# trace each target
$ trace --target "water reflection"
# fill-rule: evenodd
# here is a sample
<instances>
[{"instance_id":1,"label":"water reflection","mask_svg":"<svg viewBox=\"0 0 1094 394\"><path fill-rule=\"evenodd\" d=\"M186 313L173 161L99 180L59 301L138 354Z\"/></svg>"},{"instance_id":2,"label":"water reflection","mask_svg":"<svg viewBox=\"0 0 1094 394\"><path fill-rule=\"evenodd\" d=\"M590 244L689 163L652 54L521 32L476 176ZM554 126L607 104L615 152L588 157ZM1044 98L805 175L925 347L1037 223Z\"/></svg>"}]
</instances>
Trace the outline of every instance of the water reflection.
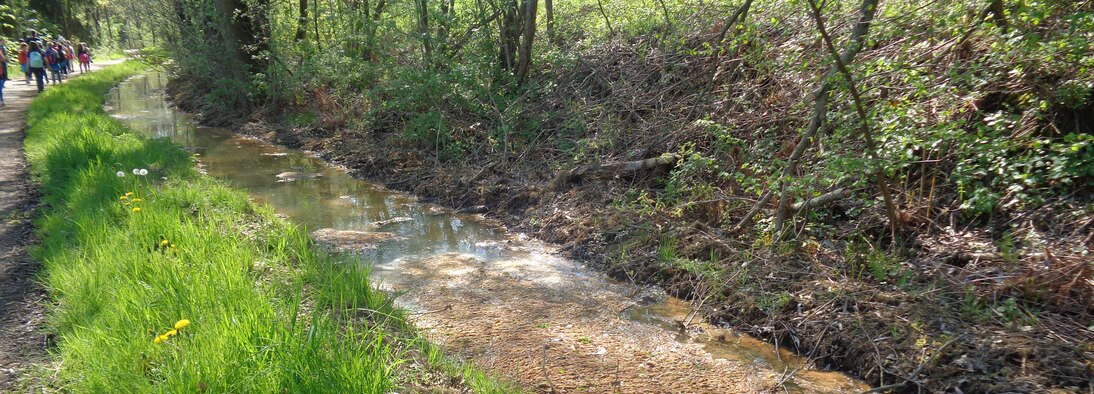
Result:
<instances>
[{"instance_id":1,"label":"water reflection","mask_svg":"<svg viewBox=\"0 0 1094 394\"><path fill-rule=\"evenodd\" d=\"M376 185L353 178L342 169L330 166L311 154L288 150L256 140L237 136L226 130L196 126L191 115L172 110L162 94L167 75L160 73L151 73L127 81L108 98L108 110L114 116L125 121L130 127L151 137L168 138L198 155L203 169L210 175L249 191L255 200L269 205L310 230L333 228L342 230L379 231L395 233L400 239L366 252L364 257L381 264L408 255L428 255L452 252L466 253L490 259L506 256L505 251L494 247L483 247L508 240L509 236L501 229L481 223L472 216L438 212L438 208L419 203L411 196L390 191ZM412 219L391 223L376 229L376 223L404 217Z\"/></svg>"}]
</instances>

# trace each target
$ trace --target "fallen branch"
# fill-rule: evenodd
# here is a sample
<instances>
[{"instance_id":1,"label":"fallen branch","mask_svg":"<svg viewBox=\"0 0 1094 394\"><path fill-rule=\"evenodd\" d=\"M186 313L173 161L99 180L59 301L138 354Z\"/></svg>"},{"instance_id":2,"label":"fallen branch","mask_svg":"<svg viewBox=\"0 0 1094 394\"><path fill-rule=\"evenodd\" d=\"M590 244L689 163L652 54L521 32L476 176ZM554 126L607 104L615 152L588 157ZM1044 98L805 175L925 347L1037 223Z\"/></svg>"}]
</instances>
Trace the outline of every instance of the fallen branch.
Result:
<instances>
[{"instance_id":1,"label":"fallen branch","mask_svg":"<svg viewBox=\"0 0 1094 394\"><path fill-rule=\"evenodd\" d=\"M545 343L542 348L541 368L551 393L556 393L557 391L554 386L550 378L549 373L547 366L547 353L549 345Z\"/></svg>"},{"instance_id":2,"label":"fallen branch","mask_svg":"<svg viewBox=\"0 0 1094 394\"><path fill-rule=\"evenodd\" d=\"M852 194L850 191L843 188L838 189L804 201L798 202L791 205L792 210L796 212L800 212L808 210L838 201L842 199L849 198Z\"/></svg>"},{"instance_id":3,"label":"fallen branch","mask_svg":"<svg viewBox=\"0 0 1094 394\"><path fill-rule=\"evenodd\" d=\"M933 355L923 362L919 364L917 368L901 382L877 387L861 392L860 394L878 393L890 390L896 391L897 390L906 387L909 383L916 382L918 385L917 377L927 365L935 363L934 362L941 356L944 349L958 340L963 338L964 334L949 340L938 348Z\"/></svg>"},{"instance_id":4,"label":"fallen branch","mask_svg":"<svg viewBox=\"0 0 1094 394\"><path fill-rule=\"evenodd\" d=\"M570 171L562 177L567 182L574 182L585 176L607 173L634 172L658 169L659 168L673 168L681 159L680 155L673 154L665 154L658 157L643 160L626 162L605 164L597 164L576 168Z\"/></svg>"}]
</instances>

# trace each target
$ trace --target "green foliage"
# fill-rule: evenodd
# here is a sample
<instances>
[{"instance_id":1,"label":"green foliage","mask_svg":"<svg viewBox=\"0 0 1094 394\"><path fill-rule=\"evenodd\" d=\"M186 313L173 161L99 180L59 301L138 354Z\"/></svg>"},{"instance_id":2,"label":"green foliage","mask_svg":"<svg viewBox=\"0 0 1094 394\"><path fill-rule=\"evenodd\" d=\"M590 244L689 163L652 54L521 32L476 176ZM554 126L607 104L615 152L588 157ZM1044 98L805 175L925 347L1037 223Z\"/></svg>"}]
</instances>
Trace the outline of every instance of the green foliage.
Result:
<instances>
[{"instance_id":1,"label":"green foliage","mask_svg":"<svg viewBox=\"0 0 1094 394\"><path fill-rule=\"evenodd\" d=\"M784 291L783 292L773 293L763 293L755 302L756 306L765 313L772 314L781 309L787 306L792 299L792 297L788 292Z\"/></svg>"},{"instance_id":2,"label":"green foliage","mask_svg":"<svg viewBox=\"0 0 1094 394\"><path fill-rule=\"evenodd\" d=\"M679 155L683 158L670 174L665 186L665 198L671 205L680 201L707 200L713 198L715 190L710 180L718 175L728 178L728 174L720 171L721 167L713 157L705 156L694 151L694 146L686 145L680 149Z\"/></svg>"},{"instance_id":3,"label":"green foliage","mask_svg":"<svg viewBox=\"0 0 1094 394\"><path fill-rule=\"evenodd\" d=\"M848 277L856 280L871 279L882 284L890 283L901 288L906 287L914 276L914 271L907 269L901 265L899 258L871 244L865 240L860 241L849 241L843 254L846 262L847 272Z\"/></svg>"}]
</instances>

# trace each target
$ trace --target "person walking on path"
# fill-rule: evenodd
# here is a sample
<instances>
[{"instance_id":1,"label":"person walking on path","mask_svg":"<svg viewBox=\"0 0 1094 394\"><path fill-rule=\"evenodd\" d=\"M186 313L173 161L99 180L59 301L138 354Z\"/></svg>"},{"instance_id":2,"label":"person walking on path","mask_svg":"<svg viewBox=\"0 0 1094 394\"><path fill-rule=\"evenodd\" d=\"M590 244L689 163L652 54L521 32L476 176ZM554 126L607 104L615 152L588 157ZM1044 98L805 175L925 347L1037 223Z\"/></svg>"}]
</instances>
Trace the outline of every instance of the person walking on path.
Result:
<instances>
[{"instance_id":1,"label":"person walking on path","mask_svg":"<svg viewBox=\"0 0 1094 394\"><path fill-rule=\"evenodd\" d=\"M20 47L18 55L18 61L20 65L21 72L25 75L25 84L29 85L31 78L31 74L27 64L27 60L28 50L27 44L24 42L20 43Z\"/></svg>"},{"instance_id":2,"label":"person walking on path","mask_svg":"<svg viewBox=\"0 0 1094 394\"><path fill-rule=\"evenodd\" d=\"M27 62L28 68L35 77L39 94L45 87L45 81L46 73L45 68L47 65L46 56L40 49L36 42L31 42L28 49Z\"/></svg>"},{"instance_id":3,"label":"person walking on path","mask_svg":"<svg viewBox=\"0 0 1094 394\"><path fill-rule=\"evenodd\" d=\"M4 40L5 39L0 38L0 66L0 89L0 108L6 105L4 101L3 90L8 79L8 62L6 46Z\"/></svg>"},{"instance_id":4,"label":"person walking on path","mask_svg":"<svg viewBox=\"0 0 1094 394\"><path fill-rule=\"evenodd\" d=\"M73 47L69 41L64 44L64 53L66 58L64 62L65 68L65 75L68 76L75 71L75 51Z\"/></svg>"},{"instance_id":5,"label":"person walking on path","mask_svg":"<svg viewBox=\"0 0 1094 394\"><path fill-rule=\"evenodd\" d=\"M3 75L6 81L9 74L8 69L9 65L7 61L7 57L9 54L9 52L6 39L0 37L0 52L3 56L4 61L0 65L0 71Z\"/></svg>"},{"instance_id":6,"label":"person walking on path","mask_svg":"<svg viewBox=\"0 0 1094 394\"><path fill-rule=\"evenodd\" d=\"M58 84L62 82L62 72L63 58L64 56L59 44L51 42L45 53L46 60L50 69L51 81L52 84Z\"/></svg>"},{"instance_id":7,"label":"person walking on path","mask_svg":"<svg viewBox=\"0 0 1094 394\"><path fill-rule=\"evenodd\" d=\"M91 59L90 51L88 46L86 42L78 44L78 57L80 68L80 74L90 71L90 67Z\"/></svg>"}]
</instances>

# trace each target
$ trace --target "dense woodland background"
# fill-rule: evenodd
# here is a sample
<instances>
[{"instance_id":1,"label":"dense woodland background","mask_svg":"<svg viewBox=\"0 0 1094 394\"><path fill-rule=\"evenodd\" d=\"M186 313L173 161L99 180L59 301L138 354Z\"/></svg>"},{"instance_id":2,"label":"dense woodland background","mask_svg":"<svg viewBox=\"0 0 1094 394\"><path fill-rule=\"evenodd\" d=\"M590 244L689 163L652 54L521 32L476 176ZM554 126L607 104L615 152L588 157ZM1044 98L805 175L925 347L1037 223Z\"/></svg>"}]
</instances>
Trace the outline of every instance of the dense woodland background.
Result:
<instances>
[{"instance_id":1,"label":"dense woodland background","mask_svg":"<svg viewBox=\"0 0 1094 394\"><path fill-rule=\"evenodd\" d=\"M1033 390L1054 387L1090 390L1094 367L1094 204L1094 2L1059 0L718 0L132 0L23 0L0 5L3 33L12 37L29 27L83 39L101 48L144 48L143 57L164 60L177 76L176 99L211 123L238 126L284 143L315 149L367 176L454 206L481 206L628 280L660 284L690 299L712 319L771 339L817 360L898 390Z\"/></svg>"}]
</instances>

